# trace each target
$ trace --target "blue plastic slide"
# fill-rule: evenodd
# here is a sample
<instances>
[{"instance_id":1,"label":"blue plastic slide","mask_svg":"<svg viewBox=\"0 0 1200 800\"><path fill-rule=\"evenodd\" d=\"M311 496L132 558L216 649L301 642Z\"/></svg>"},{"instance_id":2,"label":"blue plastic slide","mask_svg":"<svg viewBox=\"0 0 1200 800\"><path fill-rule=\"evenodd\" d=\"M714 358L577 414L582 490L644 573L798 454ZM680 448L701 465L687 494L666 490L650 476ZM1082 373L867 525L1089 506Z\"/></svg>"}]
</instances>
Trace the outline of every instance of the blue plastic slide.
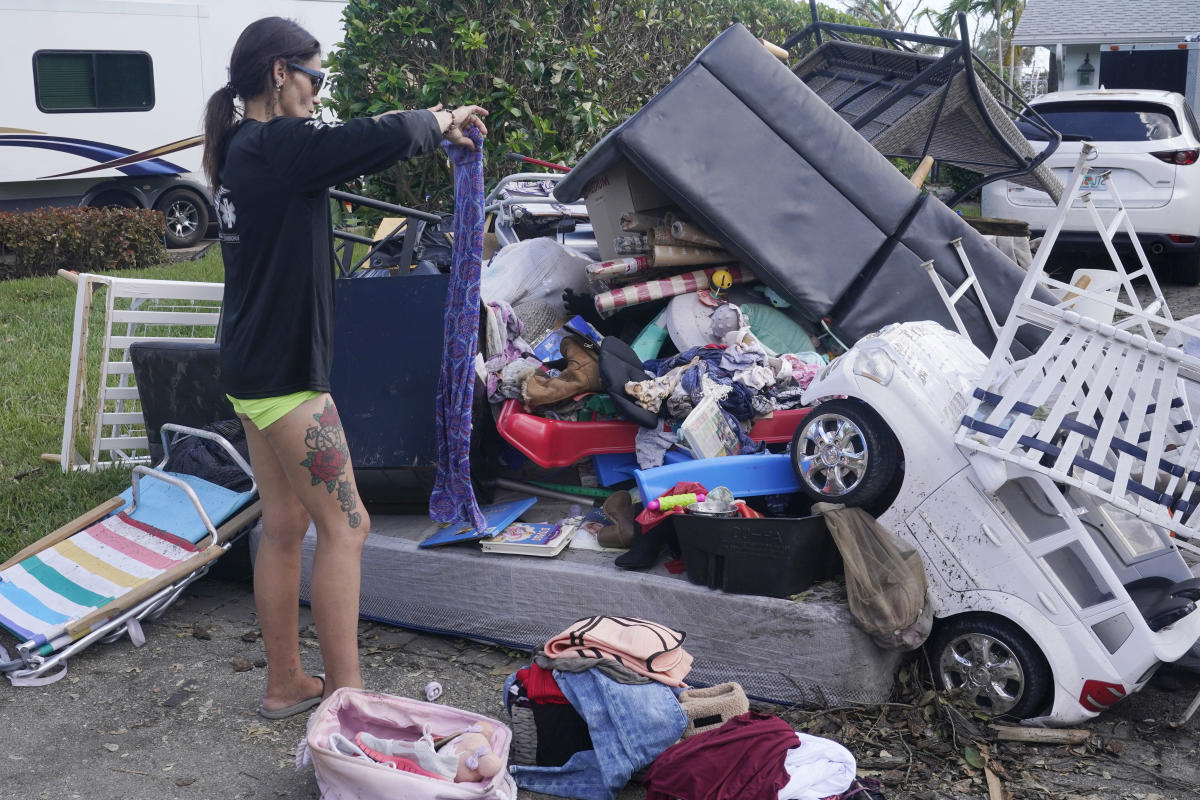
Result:
<instances>
[{"instance_id":1,"label":"blue plastic slide","mask_svg":"<svg viewBox=\"0 0 1200 800\"><path fill-rule=\"evenodd\" d=\"M790 454L773 454L767 453L692 460L675 464L669 464L646 470L634 470L634 476L643 500L647 501L664 495L680 481L695 481L710 489L716 486L727 486L736 498L791 493L801 490L791 465Z\"/></svg>"}]
</instances>

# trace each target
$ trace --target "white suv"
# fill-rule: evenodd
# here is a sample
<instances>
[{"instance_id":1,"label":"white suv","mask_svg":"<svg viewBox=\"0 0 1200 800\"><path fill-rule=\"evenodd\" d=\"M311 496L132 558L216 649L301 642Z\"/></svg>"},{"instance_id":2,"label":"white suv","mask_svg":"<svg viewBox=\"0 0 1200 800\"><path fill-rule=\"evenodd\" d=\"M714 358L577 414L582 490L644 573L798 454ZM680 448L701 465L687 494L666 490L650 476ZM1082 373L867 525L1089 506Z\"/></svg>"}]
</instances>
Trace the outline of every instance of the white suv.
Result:
<instances>
[{"instance_id":1,"label":"white suv","mask_svg":"<svg viewBox=\"0 0 1200 800\"><path fill-rule=\"evenodd\" d=\"M1093 170L1111 170L1108 179L1097 175L1091 188L1094 202L1101 210L1114 205L1109 182L1117 189L1146 254L1157 264L1171 266L1174 280L1190 285L1200 284L1200 162L1200 126L1182 94L1164 91L1099 89L1049 93L1030 102L1036 111L1063 136L1063 141L1046 162L1065 185L1085 139L1096 146ZM1047 193L1006 181L996 181L983 188L981 212L985 216L1027 221L1035 237L1045 231L1054 216L1055 204ZM1057 242L1056 249L1100 251L1100 240L1081 203L1076 203ZM1018 126L1035 147L1046 140L1043 133L1017 119Z\"/></svg>"}]
</instances>

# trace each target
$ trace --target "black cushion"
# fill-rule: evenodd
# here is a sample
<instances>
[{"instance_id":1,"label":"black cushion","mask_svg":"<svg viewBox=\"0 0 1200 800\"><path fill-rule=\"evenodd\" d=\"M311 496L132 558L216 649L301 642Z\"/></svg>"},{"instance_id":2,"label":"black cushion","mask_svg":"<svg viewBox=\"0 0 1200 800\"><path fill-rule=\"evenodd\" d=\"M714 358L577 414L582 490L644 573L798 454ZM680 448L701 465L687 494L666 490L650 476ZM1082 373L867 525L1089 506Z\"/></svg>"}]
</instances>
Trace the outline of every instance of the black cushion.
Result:
<instances>
[{"instance_id":1,"label":"black cushion","mask_svg":"<svg viewBox=\"0 0 1200 800\"><path fill-rule=\"evenodd\" d=\"M220 420L228 420L236 416L231 404L221 388L218 344L169 341L134 342L130 348L130 357L139 395L153 462L157 463L162 455L160 428L167 422L199 428Z\"/></svg>"},{"instance_id":2,"label":"black cushion","mask_svg":"<svg viewBox=\"0 0 1200 800\"><path fill-rule=\"evenodd\" d=\"M737 23L724 31L659 94L595 146L554 188L555 199L571 203L612 166L626 161L650 180L696 223L712 233L753 275L792 303L789 313L802 321L828 318L837 335L849 344L891 322L931 319L950 327L954 324L922 263L931 259L937 276L953 289L967 278L951 240L960 239L995 317L1004 320L1025 272L945 206L921 192L779 60L770 55L746 28ZM957 307L971 339L986 353L996 341L974 292L968 292ZM1025 325L1017 341L1032 350L1046 334ZM1047 293L1037 299L1054 302Z\"/></svg>"},{"instance_id":3,"label":"black cushion","mask_svg":"<svg viewBox=\"0 0 1200 800\"><path fill-rule=\"evenodd\" d=\"M622 415L646 428L655 428L658 423L658 415L638 405L624 391L625 383L631 381L643 381L649 377L644 369L641 360L628 344L614 336L606 336L600 344L599 367L603 389L607 392Z\"/></svg>"}]
</instances>

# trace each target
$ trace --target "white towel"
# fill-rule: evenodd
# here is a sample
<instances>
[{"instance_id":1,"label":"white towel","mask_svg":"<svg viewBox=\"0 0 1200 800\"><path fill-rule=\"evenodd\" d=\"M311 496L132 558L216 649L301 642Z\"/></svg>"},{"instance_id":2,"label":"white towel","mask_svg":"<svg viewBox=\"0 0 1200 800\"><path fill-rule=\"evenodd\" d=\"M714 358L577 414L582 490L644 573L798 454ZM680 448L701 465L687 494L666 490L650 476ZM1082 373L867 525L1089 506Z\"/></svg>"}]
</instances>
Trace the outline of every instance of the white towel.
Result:
<instances>
[{"instance_id":1,"label":"white towel","mask_svg":"<svg viewBox=\"0 0 1200 800\"><path fill-rule=\"evenodd\" d=\"M856 775L856 763L854 757L845 747L831 740L798 732L799 746L788 750L785 759L785 767L789 775L789 782L779 791L779 800L818 800L843 793L849 788Z\"/></svg>"}]
</instances>

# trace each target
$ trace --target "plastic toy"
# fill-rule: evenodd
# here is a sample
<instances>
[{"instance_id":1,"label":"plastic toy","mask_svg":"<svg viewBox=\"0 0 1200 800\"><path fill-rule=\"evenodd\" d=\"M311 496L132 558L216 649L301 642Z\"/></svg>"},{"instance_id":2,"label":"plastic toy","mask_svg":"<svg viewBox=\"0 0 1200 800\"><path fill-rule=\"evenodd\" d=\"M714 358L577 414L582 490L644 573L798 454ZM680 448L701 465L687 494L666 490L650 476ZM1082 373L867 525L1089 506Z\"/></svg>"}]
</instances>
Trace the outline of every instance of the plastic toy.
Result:
<instances>
[{"instance_id":1,"label":"plastic toy","mask_svg":"<svg viewBox=\"0 0 1200 800\"><path fill-rule=\"evenodd\" d=\"M734 282L733 277L729 271L725 269L718 269L710 275L710 288L714 296L718 296L723 291L727 290L732 287Z\"/></svg>"},{"instance_id":2,"label":"plastic toy","mask_svg":"<svg viewBox=\"0 0 1200 800\"><path fill-rule=\"evenodd\" d=\"M642 497L660 497L681 481L694 481L706 486L724 484L738 497L750 497L777 494L788 494L801 490L801 483L794 474L790 455L786 453L778 454L765 453L694 460L675 464L667 464L646 470L635 470L634 476Z\"/></svg>"},{"instance_id":3,"label":"plastic toy","mask_svg":"<svg viewBox=\"0 0 1200 800\"><path fill-rule=\"evenodd\" d=\"M652 511L667 511L680 506L686 506L696 503L700 503L705 501L706 497L705 493L686 493L675 495L665 495L654 500L649 501L647 508Z\"/></svg>"},{"instance_id":4,"label":"plastic toy","mask_svg":"<svg viewBox=\"0 0 1200 800\"><path fill-rule=\"evenodd\" d=\"M454 778L454 782L476 782L486 780L499 773L504 767L503 761L492 749L493 726L485 722L481 722L455 738L445 746L458 756L458 769Z\"/></svg>"},{"instance_id":5,"label":"plastic toy","mask_svg":"<svg viewBox=\"0 0 1200 800\"><path fill-rule=\"evenodd\" d=\"M1115 186L1109 187L1104 217L1091 199L1093 145L1084 143L1051 227L1011 304L1002 328L988 303L979 306L998 342L989 359L965 335L963 287L975 286L976 275L960 240L953 239L966 280L950 294L930 271L958 334L929 321L891 325L861 340L822 371L803 393L805 404L817 403L797 430L791 450L796 473L809 497L850 505L887 507L877 520L922 551L936 625L926 649L938 683L989 713L1051 725L1078 725L1143 687L1162 663L1197 660L1200 584L1186 558L1200 554L1196 480L1200 435L1194 424L1200 360L1170 341L1200 340L1200 328L1172 318L1143 251L1136 249L1137 269L1129 273L1111 243L1116 232L1137 238ZM1121 290L1067 284L1044 271L1059 229L1083 205L1108 249ZM1114 324L1079 314L1079 299L1125 317ZM1148 277L1151 302L1134 295L1131 275ZM1035 348L1023 349L1017 334L1032 331L1045 338Z\"/></svg>"},{"instance_id":6,"label":"plastic toy","mask_svg":"<svg viewBox=\"0 0 1200 800\"><path fill-rule=\"evenodd\" d=\"M988 360L964 337L929 321L895 325L859 342L807 388L803 400L816 405L797 430L790 455L803 490L812 498L869 508L887 504L878 522L922 551L936 623L927 648L939 685L989 713L1051 725L1078 725L1144 686L1161 661L1177 661L1197 640L1200 619L1188 597L1192 575L1168 533L1077 488L1039 473L1040 465L1009 464L956 446L954 437L975 387L982 383ZM1115 385L1116 375L1088 379L1095 386Z\"/></svg>"}]
</instances>

